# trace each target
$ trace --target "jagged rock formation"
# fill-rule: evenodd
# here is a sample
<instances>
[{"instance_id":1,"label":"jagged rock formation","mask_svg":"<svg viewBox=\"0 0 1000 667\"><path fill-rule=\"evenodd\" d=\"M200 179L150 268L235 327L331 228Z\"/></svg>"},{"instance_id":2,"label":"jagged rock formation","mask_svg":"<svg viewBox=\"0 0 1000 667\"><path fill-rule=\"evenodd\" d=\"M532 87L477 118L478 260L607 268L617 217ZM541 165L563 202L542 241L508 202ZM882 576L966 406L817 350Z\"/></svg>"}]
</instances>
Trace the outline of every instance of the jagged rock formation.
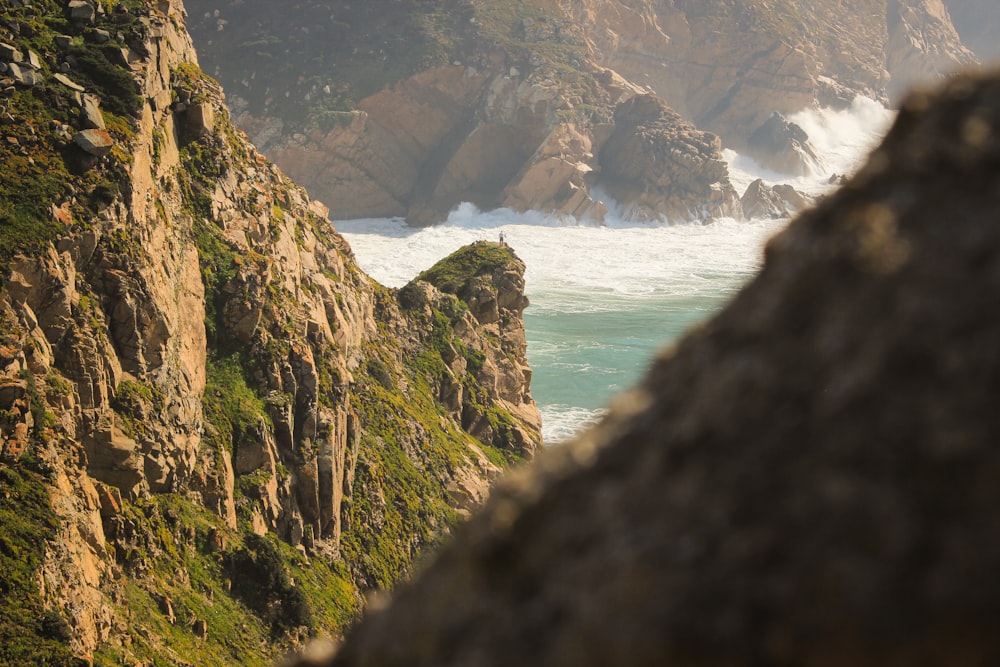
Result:
<instances>
[{"instance_id":1,"label":"jagged rock formation","mask_svg":"<svg viewBox=\"0 0 1000 667\"><path fill-rule=\"evenodd\" d=\"M600 155L603 178L602 182L612 196L625 205L627 216L635 219L657 220L663 218L678 220L731 216L738 218L742 216L738 195L729 183L727 168L720 155L721 147L718 137L698 131L653 95L637 95L617 108L615 114L615 129Z\"/></svg>"},{"instance_id":2,"label":"jagged rock formation","mask_svg":"<svg viewBox=\"0 0 1000 667\"><path fill-rule=\"evenodd\" d=\"M696 2L676 0L640 10L603 0L581 4L573 17L583 26L599 63L618 71L625 78L648 85L680 113L701 128L719 134L728 147L742 149L748 137L774 112L789 114L816 104L835 105L849 102L857 93L882 101L898 101L899 93L917 82L927 81L976 60L961 43L940 0L866 0L847 7L832 1L804 2L793 0L765 3L752 0Z\"/></svg>"},{"instance_id":3,"label":"jagged rock formation","mask_svg":"<svg viewBox=\"0 0 1000 667\"><path fill-rule=\"evenodd\" d=\"M210 70L226 84L237 119L263 151L332 208L334 218L400 215L417 225L438 222L461 200L486 208L506 206L600 220L606 205L593 197L594 187L622 176L602 172L601 152L624 152L618 141L629 141L629 129L616 127L617 107L636 95L656 94L691 124L679 122L664 135L677 138L670 150L679 160L648 165L647 180L617 188L623 207L644 217L697 218L722 208L738 215L725 173L719 178L700 173L694 187L676 181L672 163L719 161L717 152L706 157L699 148L715 141L709 133L689 141L693 133L706 130L721 137L727 147L741 149L774 112L790 114L815 105L848 105L858 93L889 103L914 82L927 80L976 60L961 43L940 0L866 0L847 7L834 0L761 2L757 0L637 3L608 0L561 3L538 0L441 0L433 3L395 2L389 12L369 3L339 6L300 2L278 6L261 0L224 4L191 0L195 34ZM650 183L656 183L658 205L649 206ZM692 204L694 193L708 197Z\"/></svg>"},{"instance_id":4,"label":"jagged rock formation","mask_svg":"<svg viewBox=\"0 0 1000 667\"><path fill-rule=\"evenodd\" d=\"M780 114L775 112L747 138L746 153L763 167L785 174L797 176L808 175L820 172L821 158L816 153L809 140L808 134L798 125L788 121Z\"/></svg>"},{"instance_id":5,"label":"jagged rock formation","mask_svg":"<svg viewBox=\"0 0 1000 667\"><path fill-rule=\"evenodd\" d=\"M769 186L761 179L757 179L748 186L740 201L745 216L749 219L756 219L767 218L774 219L787 218L803 210L811 204L811 198L795 190L792 186L785 184Z\"/></svg>"},{"instance_id":6,"label":"jagged rock formation","mask_svg":"<svg viewBox=\"0 0 1000 667\"><path fill-rule=\"evenodd\" d=\"M327 665L644 665L995 664L1000 657L996 620L1000 611L1000 540L994 530L1000 505L997 397L1000 390L1000 318L997 313L1000 230L995 217L1000 146L1000 78L954 80L940 93L909 97L887 139L855 178L772 240L762 272L720 315L660 357L641 386L622 397L606 420L575 442L553 450L508 482L415 583L400 590L390 605L361 624Z\"/></svg>"},{"instance_id":7,"label":"jagged rock formation","mask_svg":"<svg viewBox=\"0 0 1000 667\"><path fill-rule=\"evenodd\" d=\"M530 395L523 329L523 265L508 248L492 245L439 269L469 282L465 292L421 282L407 290L423 295L417 306L365 276L319 204L265 159L228 120L220 87L198 69L179 0L105 2L40 0L3 8L2 58L24 57L38 81L4 81L3 111L13 122L0 126L0 335L0 459L32 488L45 488L59 527L30 545L42 565L23 580L41 582L29 620L38 624L44 608L72 655L116 662L164 659L208 664L235 650L253 653L246 664L263 664L307 632L338 633L361 606L361 592L394 584L425 546L446 535L457 518L483 499L494 477L512 462L531 457L540 443L540 418ZM196 654L180 658L192 637L200 638Z\"/></svg>"}]
</instances>

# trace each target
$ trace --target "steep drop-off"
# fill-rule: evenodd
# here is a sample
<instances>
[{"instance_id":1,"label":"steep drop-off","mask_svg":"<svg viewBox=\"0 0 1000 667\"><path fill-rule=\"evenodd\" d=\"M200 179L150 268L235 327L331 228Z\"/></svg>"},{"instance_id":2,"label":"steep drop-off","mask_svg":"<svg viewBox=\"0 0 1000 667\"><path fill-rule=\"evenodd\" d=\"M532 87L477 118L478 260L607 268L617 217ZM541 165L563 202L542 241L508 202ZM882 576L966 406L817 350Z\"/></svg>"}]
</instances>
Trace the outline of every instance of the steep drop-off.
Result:
<instances>
[{"instance_id":1,"label":"steep drop-off","mask_svg":"<svg viewBox=\"0 0 1000 667\"><path fill-rule=\"evenodd\" d=\"M224 3L190 0L194 32L209 70L226 83L237 121L265 152L332 209L333 218L404 215L414 224L438 223L459 201L601 219L606 207L594 197L595 186L622 185L620 169L607 171L608 154L627 152L631 139L619 124L623 104L636 95L656 94L674 110L660 119L661 135L635 156L635 171L644 175L612 190L626 208L641 218L695 219L741 213L725 169L680 169L688 163L721 162L714 132L728 148L746 149L750 138L775 112L786 114L817 105L844 105L860 94L888 103L909 86L976 61L961 43L941 0L869 0L848 5L832 0L647 1L463 0L351 4L311 1L277 5L259 0Z\"/></svg>"},{"instance_id":2,"label":"steep drop-off","mask_svg":"<svg viewBox=\"0 0 1000 667\"><path fill-rule=\"evenodd\" d=\"M531 456L540 443L539 416L530 395L523 326L523 264L506 248L486 243L464 249L400 291L387 290L360 272L346 243L326 219L326 211L261 155L230 122L219 86L198 68L179 1L41 1L6 5L0 39L2 105L0 195L0 454L5 512L36 514L31 532L5 520L0 536L18 567L4 570L0 623L4 664L71 664L71 656L118 664L265 664L309 633L336 634L359 612L366 590L392 587L421 553L485 497L492 479L507 465ZM43 658L31 645L51 641L55 658Z\"/></svg>"}]
</instances>

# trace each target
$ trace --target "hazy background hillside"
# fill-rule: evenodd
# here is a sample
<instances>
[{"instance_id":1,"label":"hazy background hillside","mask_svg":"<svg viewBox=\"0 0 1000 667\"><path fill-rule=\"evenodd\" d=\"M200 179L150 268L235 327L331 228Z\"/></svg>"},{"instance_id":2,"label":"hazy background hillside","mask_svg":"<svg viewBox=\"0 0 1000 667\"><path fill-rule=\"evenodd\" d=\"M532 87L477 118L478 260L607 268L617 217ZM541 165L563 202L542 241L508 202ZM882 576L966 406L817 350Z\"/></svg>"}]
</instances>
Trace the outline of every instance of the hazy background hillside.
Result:
<instances>
[{"instance_id":1,"label":"hazy background hillside","mask_svg":"<svg viewBox=\"0 0 1000 667\"><path fill-rule=\"evenodd\" d=\"M639 218L692 217L688 212L706 206L709 215L741 215L722 171L711 165L719 154L707 132L721 137L721 146L744 151L774 112L787 116L807 108L849 106L857 95L894 105L907 88L978 62L974 53L962 43L942 0L866 0L849 4L833 0L646 1L588 0L570 3L551 0L404 0L383 3L291 2L188 0L187 6L202 65L223 83L237 122L260 148L331 208L333 218L403 215L414 224L438 223L458 202L602 218L594 187L611 192ZM640 183L615 157L640 125L685 154L686 169L656 166L670 161L666 151L654 159L638 158L637 173L653 173ZM1000 10L979 2L955 9L970 43L989 56L989 26ZM618 115L623 102L639 94L653 94L666 105L652 116Z\"/></svg>"}]
</instances>

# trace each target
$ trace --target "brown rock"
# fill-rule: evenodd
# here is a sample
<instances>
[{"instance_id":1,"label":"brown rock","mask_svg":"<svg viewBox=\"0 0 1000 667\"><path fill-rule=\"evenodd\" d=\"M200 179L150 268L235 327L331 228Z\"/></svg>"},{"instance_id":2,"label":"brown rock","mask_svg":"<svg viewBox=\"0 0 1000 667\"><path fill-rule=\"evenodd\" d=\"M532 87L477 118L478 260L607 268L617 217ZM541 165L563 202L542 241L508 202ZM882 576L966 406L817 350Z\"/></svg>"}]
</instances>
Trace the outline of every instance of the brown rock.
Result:
<instances>
[{"instance_id":1,"label":"brown rock","mask_svg":"<svg viewBox=\"0 0 1000 667\"><path fill-rule=\"evenodd\" d=\"M205 102L192 104L186 108L185 115L185 126L190 135L196 138L201 137L211 132L214 127L215 119L214 111L210 103Z\"/></svg>"},{"instance_id":2,"label":"brown rock","mask_svg":"<svg viewBox=\"0 0 1000 667\"><path fill-rule=\"evenodd\" d=\"M766 218L775 219L789 217L793 214L806 208L810 201L807 196L795 190L792 186L785 184L776 185L772 187L765 184L762 179L758 179L749 185L741 200L741 204L744 216L748 219L762 219Z\"/></svg>"},{"instance_id":3,"label":"brown rock","mask_svg":"<svg viewBox=\"0 0 1000 667\"><path fill-rule=\"evenodd\" d=\"M102 129L87 129L73 135L73 141L86 152L96 157L100 157L109 154L115 142L107 131Z\"/></svg>"},{"instance_id":4,"label":"brown rock","mask_svg":"<svg viewBox=\"0 0 1000 667\"><path fill-rule=\"evenodd\" d=\"M787 217L788 213L783 201L774 191L771 187L767 186L762 179L757 179L749 185L741 200L741 204L744 215L747 219L760 219L765 218L774 219Z\"/></svg>"},{"instance_id":5,"label":"brown rock","mask_svg":"<svg viewBox=\"0 0 1000 667\"><path fill-rule=\"evenodd\" d=\"M769 244L763 271L720 315L661 357L639 388L622 398L605 421L575 442L547 452L534 467L510 479L415 582L398 590L394 602L359 626L329 665L545 665L549 667L700 665L993 665L999 662L1000 536L992 527L1000 520L1000 412L1000 335L999 226L995 216L1000 155L1000 78L958 79L933 97L912 97L881 147L851 182L801 217Z\"/></svg>"},{"instance_id":6,"label":"brown rock","mask_svg":"<svg viewBox=\"0 0 1000 667\"><path fill-rule=\"evenodd\" d=\"M747 154L763 167L780 173L797 176L813 174L819 165L820 161L805 131L798 125L788 121L780 114L776 112L749 136L746 147Z\"/></svg>"},{"instance_id":7,"label":"brown rock","mask_svg":"<svg viewBox=\"0 0 1000 667\"><path fill-rule=\"evenodd\" d=\"M728 169L721 155L721 144L717 136L697 130L654 95L639 95L620 105L615 114L615 129L603 148L599 159L602 172L601 184L624 206L627 217L651 220L665 219L675 222L705 219L711 217L742 217L739 199L728 178Z\"/></svg>"}]
</instances>

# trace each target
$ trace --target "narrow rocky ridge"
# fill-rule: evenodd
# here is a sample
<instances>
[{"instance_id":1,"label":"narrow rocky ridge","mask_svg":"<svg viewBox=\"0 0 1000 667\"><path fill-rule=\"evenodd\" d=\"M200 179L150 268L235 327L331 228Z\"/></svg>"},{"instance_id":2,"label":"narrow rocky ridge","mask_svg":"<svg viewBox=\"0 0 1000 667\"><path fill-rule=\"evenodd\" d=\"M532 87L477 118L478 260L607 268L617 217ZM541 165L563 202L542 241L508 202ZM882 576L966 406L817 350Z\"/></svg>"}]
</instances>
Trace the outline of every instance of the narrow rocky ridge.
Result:
<instances>
[{"instance_id":1,"label":"narrow rocky ridge","mask_svg":"<svg viewBox=\"0 0 1000 667\"><path fill-rule=\"evenodd\" d=\"M180 0L100 2L42 0L6 6L0 31L4 125L0 129L4 166L0 194L3 282L0 291L0 461L13 474L2 482L46 489L58 527L30 547L42 562L25 591L34 606L29 628L55 636L67 654L47 664L73 664L72 658L134 664L223 664L237 651L244 664L266 664L311 633L337 635L361 609L364 592L394 586L421 554L485 497L499 471L533 455L540 443L540 417L531 397L523 331L523 265L510 249L487 243L441 263L437 270L463 282L461 291L419 280L402 290L388 290L366 276L318 203L261 155L230 122L220 86L198 68ZM6 655L11 661L33 661L31 652Z\"/></svg>"}]
</instances>

